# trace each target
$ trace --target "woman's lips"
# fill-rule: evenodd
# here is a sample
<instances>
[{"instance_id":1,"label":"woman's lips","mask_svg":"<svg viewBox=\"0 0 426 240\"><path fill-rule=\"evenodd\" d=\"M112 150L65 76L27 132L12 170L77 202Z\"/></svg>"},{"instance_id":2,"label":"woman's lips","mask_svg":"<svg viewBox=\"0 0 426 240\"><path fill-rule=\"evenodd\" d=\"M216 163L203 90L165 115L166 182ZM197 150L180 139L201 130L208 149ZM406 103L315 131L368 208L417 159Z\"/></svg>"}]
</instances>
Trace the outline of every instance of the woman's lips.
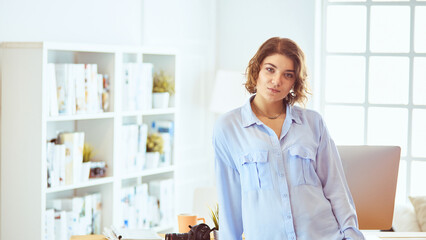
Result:
<instances>
[{"instance_id":1,"label":"woman's lips","mask_svg":"<svg viewBox=\"0 0 426 240\"><path fill-rule=\"evenodd\" d=\"M273 93L278 93L281 92L277 89L271 88L269 88L267 89Z\"/></svg>"}]
</instances>

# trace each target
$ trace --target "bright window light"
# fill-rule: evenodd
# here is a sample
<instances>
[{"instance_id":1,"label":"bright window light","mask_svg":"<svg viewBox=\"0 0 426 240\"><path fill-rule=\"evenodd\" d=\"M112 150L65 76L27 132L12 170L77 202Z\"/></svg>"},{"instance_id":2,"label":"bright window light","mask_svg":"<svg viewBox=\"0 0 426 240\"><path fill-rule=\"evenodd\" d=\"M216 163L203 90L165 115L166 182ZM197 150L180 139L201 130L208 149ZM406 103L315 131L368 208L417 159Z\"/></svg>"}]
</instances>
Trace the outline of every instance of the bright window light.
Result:
<instances>
[{"instance_id":1,"label":"bright window light","mask_svg":"<svg viewBox=\"0 0 426 240\"><path fill-rule=\"evenodd\" d=\"M365 39L366 35L366 7L362 6L329 6L327 14L327 50L330 52L364 52L366 48L366 43Z\"/></svg>"},{"instance_id":2,"label":"bright window light","mask_svg":"<svg viewBox=\"0 0 426 240\"><path fill-rule=\"evenodd\" d=\"M426 181L426 173L425 175L426 169L426 161L413 161L411 167L411 195L416 196L422 195L426 195L426 189L424 185Z\"/></svg>"},{"instance_id":3,"label":"bright window light","mask_svg":"<svg viewBox=\"0 0 426 240\"><path fill-rule=\"evenodd\" d=\"M408 104L409 69L409 58L405 57L371 57L370 60L369 83L369 103L394 104Z\"/></svg>"},{"instance_id":4,"label":"bright window light","mask_svg":"<svg viewBox=\"0 0 426 240\"><path fill-rule=\"evenodd\" d=\"M415 51L421 53L419 52L425 53L426 51L426 30L425 32L426 26L426 6L419 6L415 8L415 21L414 28L415 26L414 33L414 47Z\"/></svg>"},{"instance_id":5,"label":"bright window light","mask_svg":"<svg viewBox=\"0 0 426 240\"><path fill-rule=\"evenodd\" d=\"M329 2L364 2L367 0L329 0Z\"/></svg>"},{"instance_id":6,"label":"bright window light","mask_svg":"<svg viewBox=\"0 0 426 240\"><path fill-rule=\"evenodd\" d=\"M331 136L334 140L337 145L362 145L364 141L364 107L338 106L327 106L325 110L325 119Z\"/></svg>"},{"instance_id":7,"label":"bright window light","mask_svg":"<svg viewBox=\"0 0 426 240\"><path fill-rule=\"evenodd\" d=\"M408 113L407 109L401 108L370 107L368 111L368 126L367 143L370 145L395 145L401 147L401 155L405 157L407 150L407 139Z\"/></svg>"},{"instance_id":8,"label":"bright window light","mask_svg":"<svg viewBox=\"0 0 426 240\"><path fill-rule=\"evenodd\" d=\"M413 103L417 105L426 105L426 58L424 57L415 57L414 60L413 84Z\"/></svg>"},{"instance_id":9,"label":"bright window light","mask_svg":"<svg viewBox=\"0 0 426 240\"><path fill-rule=\"evenodd\" d=\"M370 50L373 52L388 52L392 53L405 52L409 52L410 46L410 8L407 6L371 6L371 22L370 33L371 37L370 44Z\"/></svg>"},{"instance_id":10,"label":"bright window light","mask_svg":"<svg viewBox=\"0 0 426 240\"><path fill-rule=\"evenodd\" d=\"M396 197L395 202L399 204L403 204L406 203L407 199L406 197L407 189L407 164L405 160L401 160L399 164L398 178L397 182Z\"/></svg>"},{"instance_id":11,"label":"bright window light","mask_svg":"<svg viewBox=\"0 0 426 240\"><path fill-rule=\"evenodd\" d=\"M412 122L412 155L415 157L426 157L426 109L414 109L413 111Z\"/></svg>"},{"instance_id":12,"label":"bright window light","mask_svg":"<svg viewBox=\"0 0 426 240\"><path fill-rule=\"evenodd\" d=\"M396 203L406 203L409 195L426 195L424 184L426 180L426 34L426 0L329 0L323 2L324 38L320 38L322 46L321 91L321 109L332 137L337 145L396 145L401 147L401 157L396 198Z\"/></svg>"},{"instance_id":13,"label":"bright window light","mask_svg":"<svg viewBox=\"0 0 426 240\"><path fill-rule=\"evenodd\" d=\"M326 102L332 102L357 103L363 103L365 99L365 57L359 56L328 56L326 60L327 62L326 67L325 92Z\"/></svg>"}]
</instances>

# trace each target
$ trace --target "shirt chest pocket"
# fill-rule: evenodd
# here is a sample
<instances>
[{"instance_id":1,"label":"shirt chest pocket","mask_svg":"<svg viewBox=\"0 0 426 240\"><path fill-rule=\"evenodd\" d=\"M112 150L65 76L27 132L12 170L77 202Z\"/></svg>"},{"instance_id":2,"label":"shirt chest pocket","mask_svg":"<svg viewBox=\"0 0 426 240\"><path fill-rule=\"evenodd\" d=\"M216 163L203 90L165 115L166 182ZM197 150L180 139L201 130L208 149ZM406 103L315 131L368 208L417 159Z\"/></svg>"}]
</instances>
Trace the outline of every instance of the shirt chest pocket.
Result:
<instances>
[{"instance_id":1,"label":"shirt chest pocket","mask_svg":"<svg viewBox=\"0 0 426 240\"><path fill-rule=\"evenodd\" d=\"M240 173L242 190L244 191L255 190L264 190L272 188L272 184L271 169L270 164L268 160L268 151L258 151L245 154L240 157L241 169Z\"/></svg>"},{"instance_id":2,"label":"shirt chest pocket","mask_svg":"<svg viewBox=\"0 0 426 240\"><path fill-rule=\"evenodd\" d=\"M290 177L293 186L302 185L309 185L318 186L320 182L315 170L315 156L314 152L307 148L302 146L291 146L288 151L288 169L289 169L288 173Z\"/></svg>"}]
</instances>

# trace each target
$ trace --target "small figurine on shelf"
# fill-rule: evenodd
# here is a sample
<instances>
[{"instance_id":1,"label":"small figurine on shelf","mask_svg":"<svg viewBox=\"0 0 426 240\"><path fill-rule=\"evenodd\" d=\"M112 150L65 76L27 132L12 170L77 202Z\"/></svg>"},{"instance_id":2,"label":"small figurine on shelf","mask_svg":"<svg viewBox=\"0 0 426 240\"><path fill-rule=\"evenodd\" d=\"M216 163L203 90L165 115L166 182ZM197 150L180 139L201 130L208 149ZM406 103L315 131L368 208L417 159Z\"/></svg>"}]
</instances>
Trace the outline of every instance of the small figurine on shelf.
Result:
<instances>
[{"instance_id":1,"label":"small figurine on shelf","mask_svg":"<svg viewBox=\"0 0 426 240\"><path fill-rule=\"evenodd\" d=\"M146 159L145 166L146 169L149 169L158 167L160 159L160 154L164 153L163 152L164 141L162 137L158 133L154 133L148 135L146 147L147 147Z\"/></svg>"},{"instance_id":2,"label":"small figurine on shelf","mask_svg":"<svg viewBox=\"0 0 426 240\"><path fill-rule=\"evenodd\" d=\"M105 177L106 171L106 165L104 161L95 161L94 157L96 153L93 146L89 143L85 143L84 145L83 152L83 159L82 180L86 181L90 178L92 178Z\"/></svg>"},{"instance_id":3,"label":"small figurine on shelf","mask_svg":"<svg viewBox=\"0 0 426 240\"><path fill-rule=\"evenodd\" d=\"M154 73L153 80L153 108L165 108L169 107L169 99L175 92L175 86L174 81L171 76L166 74L165 71L162 70L159 72Z\"/></svg>"}]
</instances>

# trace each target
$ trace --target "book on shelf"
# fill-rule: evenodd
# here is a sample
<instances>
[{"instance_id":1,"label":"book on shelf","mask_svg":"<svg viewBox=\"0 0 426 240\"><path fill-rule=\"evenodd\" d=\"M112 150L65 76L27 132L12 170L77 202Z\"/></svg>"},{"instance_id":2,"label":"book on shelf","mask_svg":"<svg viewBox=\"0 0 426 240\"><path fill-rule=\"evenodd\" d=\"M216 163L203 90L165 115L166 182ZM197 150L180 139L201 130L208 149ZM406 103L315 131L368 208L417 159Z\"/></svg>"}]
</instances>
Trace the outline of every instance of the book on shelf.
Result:
<instances>
[{"instance_id":1,"label":"book on shelf","mask_svg":"<svg viewBox=\"0 0 426 240\"><path fill-rule=\"evenodd\" d=\"M76 113L76 97L75 82L76 74L74 66L76 65L72 64L64 64L64 68L66 69L66 77L65 75L66 81L66 88L67 95L66 93L67 100L66 111L67 113L72 115Z\"/></svg>"},{"instance_id":2,"label":"book on shelf","mask_svg":"<svg viewBox=\"0 0 426 240\"><path fill-rule=\"evenodd\" d=\"M174 185L172 179L167 179L165 180L159 180L128 187L122 189L121 202L121 206L123 210L122 214L121 225L120 227L129 229L144 228L150 228L160 226L169 226L173 224L174 220Z\"/></svg>"},{"instance_id":3,"label":"book on shelf","mask_svg":"<svg viewBox=\"0 0 426 240\"><path fill-rule=\"evenodd\" d=\"M54 156L54 149L55 143L53 142L48 142L47 144L46 155L47 163L46 161L47 173L47 187L59 186L57 185L60 185L56 182L53 181L59 181L59 177L55 176L57 175L53 166Z\"/></svg>"},{"instance_id":4,"label":"book on shelf","mask_svg":"<svg viewBox=\"0 0 426 240\"><path fill-rule=\"evenodd\" d=\"M159 224L159 211L156 198L148 195L148 185L144 183L136 186L126 187L121 190L121 206L123 210L123 214L121 220L121 228L128 228L132 229L137 228L148 228L153 227Z\"/></svg>"},{"instance_id":5,"label":"book on shelf","mask_svg":"<svg viewBox=\"0 0 426 240\"><path fill-rule=\"evenodd\" d=\"M101 96L102 108L104 112L108 112L110 109L109 103L110 95L110 88L109 75L105 74L106 75L102 75L102 84L103 88Z\"/></svg>"},{"instance_id":6,"label":"book on shelf","mask_svg":"<svg viewBox=\"0 0 426 240\"><path fill-rule=\"evenodd\" d=\"M55 217L55 213L54 209L47 209L45 212L45 240L50 240L55 239L55 230L54 225Z\"/></svg>"},{"instance_id":7,"label":"book on shelf","mask_svg":"<svg viewBox=\"0 0 426 240\"><path fill-rule=\"evenodd\" d=\"M125 172L139 171L143 169L142 168L138 169L137 167L138 139L138 125L134 124L129 124L131 125L123 125L122 128L122 142L121 140L122 146L122 155L124 159L123 164L124 162L124 168Z\"/></svg>"},{"instance_id":8,"label":"book on shelf","mask_svg":"<svg viewBox=\"0 0 426 240\"><path fill-rule=\"evenodd\" d=\"M152 108L152 98L153 76L153 64L149 63L125 63L123 66L123 110L126 111L144 110L148 110Z\"/></svg>"},{"instance_id":9,"label":"book on shelf","mask_svg":"<svg viewBox=\"0 0 426 240\"><path fill-rule=\"evenodd\" d=\"M68 96L67 71L66 64L54 64L55 70L57 94L57 98L58 110L59 114L66 114L68 109L67 107L68 103Z\"/></svg>"},{"instance_id":10,"label":"book on shelf","mask_svg":"<svg viewBox=\"0 0 426 240\"><path fill-rule=\"evenodd\" d=\"M75 95L76 113L83 113L87 112L86 95L85 78L86 78L85 74L86 74L85 64L72 64L74 65L69 65L72 69L74 73L74 78L70 80L73 81L75 85Z\"/></svg>"},{"instance_id":11,"label":"book on shelf","mask_svg":"<svg viewBox=\"0 0 426 240\"><path fill-rule=\"evenodd\" d=\"M84 132L66 132L59 134L59 143L65 145L65 183L66 185L78 183L81 181L81 174L83 158L83 154L84 140L85 135Z\"/></svg>"},{"instance_id":12,"label":"book on shelf","mask_svg":"<svg viewBox=\"0 0 426 240\"><path fill-rule=\"evenodd\" d=\"M148 125L146 124L141 124L140 126L139 124L138 144L138 162L140 163L141 167L141 169L144 169L145 167L146 153L147 147L146 147L148 135Z\"/></svg>"},{"instance_id":13,"label":"book on shelf","mask_svg":"<svg viewBox=\"0 0 426 240\"><path fill-rule=\"evenodd\" d=\"M164 226L168 226L173 224L175 215L174 214L174 203L173 199L174 193L174 183L173 179L164 179L166 180L153 181L149 182L149 194L156 197L159 202L159 206L160 220L159 225Z\"/></svg>"},{"instance_id":14,"label":"book on shelf","mask_svg":"<svg viewBox=\"0 0 426 240\"><path fill-rule=\"evenodd\" d=\"M47 181L48 183L48 187L56 187L61 186L65 184L65 145L61 144L56 144L53 142L48 142L47 145L47 169L48 177Z\"/></svg>"},{"instance_id":15,"label":"book on shelf","mask_svg":"<svg viewBox=\"0 0 426 240\"><path fill-rule=\"evenodd\" d=\"M103 84L100 84L99 78L103 79L101 78L103 77L99 77L97 70L97 65L95 64L85 64L86 76L86 85L87 107L87 111L91 113L94 113L102 111L102 103L99 102L102 98L102 94Z\"/></svg>"},{"instance_id":16,"label":"book on shelf","mask_svg":"<svg viewBox=\"0 0 426 240\"><path fill-rule=\"evenodd\" d=\"M168 166L172 164L172 151L173 141L174 127L174 123L173 121L165 120L156 120L151 123L151 127L149 131L158 133L162 138L164 143L163 148L164 153L162 155L160 159L160 167L164 166Z\"/></svg>"},{"instance_id":17,"label":"book on shelf","mask_svg":"<svg viewBox=\"0 0 426 240\"><path fill-rule=\"evenodd\" d=\"M59 114L58 109L58 94L56 85L56 81L55 64L47 64L47 80L48 90L47 90L49 106L49 112L50 116L56 116Z\"/></svg>"},{"instance_id":18,"label":"book on shelf","mask_svg":"<svg viewBox=\"0 0 426 240\"><path fill-rule=\"evenodd\" d=\"M146 144L148 133L148 126L145 124L129 124L122 126L122 142L121 140L122 148L122 155L124 164L123 169L125 173L131 172L135 172L140 171L144 169L145 162Z\"/></svg>"},{"instance_id":19,"label":"book on shelf","mask_svg":"<svg viewBox=\"0 0 426 240\"><path fill-rule=\"evenodd\" d=\"M46 240L68 240L73 235L100 234L101 232L100 226L101 218L101 193L94 193L82 197L62 198L54 199L47 201L47 206L48 208L45 213L45 217L46 223L45 228L46 236Z\"/></svg>"},{"instance_id":20,"label":"book on shelf","mask_svg":"<svg viewBox=\"0 0 426 240\"><path fill-rule=\"evenodd\" d=\"M54 231L54 239L57 240L66 240L68 239L68 219L67 212L65 211L59 211L55 210L54 215L54 227L53 225ZM46 239L49 240L53 240L51 239ZM71 225L71 221L70 223L69 225ZM48 217L47 215L46 218Z\"/></svg>"},{"instance_id":21,"label":"book on shelf","mask_svg":"<svg viewBox=\"0 0 426 240\"><path fill-rule=\"evenodd\" d=\"M65 115L69 115L79 113L96 113L101 112L110 104L103 101L109 101L109 88L108 77L98 73L98 69L97 64L55 64L51 63L47 65L47 81L48 85L47 89L48 93L49 111L50 116Z\"/></svg>"}]
</instances>

